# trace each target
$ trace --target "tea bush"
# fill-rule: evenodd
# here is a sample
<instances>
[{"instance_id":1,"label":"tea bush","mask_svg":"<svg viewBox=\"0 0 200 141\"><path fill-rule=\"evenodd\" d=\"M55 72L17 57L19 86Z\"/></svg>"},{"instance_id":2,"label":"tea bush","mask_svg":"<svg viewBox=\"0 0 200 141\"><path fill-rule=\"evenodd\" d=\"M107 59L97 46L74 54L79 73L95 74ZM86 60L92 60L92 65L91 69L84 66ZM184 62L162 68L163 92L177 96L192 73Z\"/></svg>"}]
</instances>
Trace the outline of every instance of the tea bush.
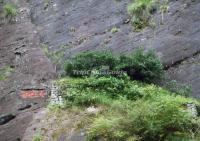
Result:
<instances>
[{"instance_id":1,"label":"tea bush","mask_svg":"<svg viewBox=\"0 0 200 141\"><path fill-rule=\"evenodd\" d=\"M150 83L163 78L164 72L163 66L161 62L154 52L152 51L145 52L141 49L137 49L132 55L128 56L121 56L120 59L120 63L117 67L116 66L117 70L121 70L126 71L129 76L133 79L136 80L138 80Z\"/></svg>"},{"instance_id":2,"label":"tea bush","mask_svg":"<svg viewBox=\"0 0 200 141\"><path fill-rule=\"evenodd\" d=\"M74 57L70 60L65 63L65 68L64 66L67 75L74 76L83 76L82 74L78 74L74 73L74 69L76 71L89 71L89 74L85 74L85 75L89 75L92 70L95 69L99 70L100 69L104 66L108 67L112 70L116 65L118 62L117 58L112 55L112 53L105 51L102 52L98 51L90 51L92 52L87 52L81 53Z\"/></svg>"},{"instance_id":3,"label":"tea bush","mask_svg":"<svg viewBox=\"0 0 200 141\"><path fill-rule=\"evenodd\" d=\"M104 66L108 67L108 70L120 71L124 71L134 80L138 80L150 83L154 83L157 79L158 80L162 79L163 75L163 67L161 62L154 52L153 51L149 51L145 52L144 51L143 49L137 49L136 51L129 56L121 55L120 54L118 58L111 53L105 52L88 52L80 54L76 56L69 61L66 62L65 67L66 74L70 76L90 76L92 70L96 69L97 70L101 70L103 65ZM79 71L86 71L90 73L83 75L80 73L78 74L74 73L74 70Z\"/></svg>"},{"instance_id":4,"label":"tea bush","mask_svg":"<svg viewBox=\"0 0 200 141\"><path fill-rule=\"evenodd\" d=\"M133 100L142 97L142 93L140 91L139 87L139 83L128 80L119 79L114 77L89 77L91 78L79 79L62 79L57 82L58 85L60 90L60 93L69 105L78 105L85 106L103 104L109 104L110 100L115 99L119 99L122 97Z\"/></svg>"},{"instance_id":5,"label":"tea bush","mask_svg":"<svg viewBox=\"0 0 200 141\"><path fill-rule=\"evenodd\" d=\"M199 126L198 119L193 119L191 114L184 105L188 102L187 99L182 98L169 95L162 94L160 95L154 96L149 99L141 99L134 102L128 101L116 101L112 103L110 108L101 115L95 118L92 123L87 129L88 140L102 139L107 141L114 140L120 141L127 140L132 140L139 141L137 140L146 141L165 140L168 135L179 132L180 133L185 133L189 138L192 132L194 132L199 129L197 127Z\"/></svg>"},{"instance_id":6,"label":"tea bush","mask_svg":"<svg viewBox=\"0 0 200 141\"><path fill-rule=\"evenodd\" d=\"M85 85L85 80L83 79L75 79L77 80L71 79L63 79L59 81L58 80L57 84L59 87L60 93L65 102L66 106L70 106L70 107L74 105L79 106L88 106L92 105L105 104L105 105L110 102L110 97L108 97L105 93L95 92L91 90L92 89L86 87L84 88L81 86Z\"/></svg>"},{"instance_id":7,"label":"tea bush","mask_svg":"<svg viewBox=\"0 0 200 141\"><path fill-rule=\"evenodd\" d=\"M58 88L59 86L61 96L69 103L73 104L76 103L83 103L80 105L84 106L84 102L78 102L79 100L82 101L81 99L87 99L88 97L88 101L92 101L91 99L106 98L115 100L120 99L133 100L137 100L142 98L146 100L146 99L155 101L155 98L159 100L159 96L165 95L174 96L177 94L173 93L172 93L162 88L158 87L154 85L150 85L142 83L140 83L136 81L132 81L127 77L125 76L124 78L106 77L100 77L78 78L64 78L58 81L57 82ZM95 104L95 100L93 102L85 104L86 106ZM185 100L184 98L180 97L181 101ZM192 102L194 102L189 99L185 99L188 101ZM101 104L101 102L97 102L97 104ZM179 97L176 98L179 99Z\"/></svg>"},{"instance_id":8,"label":"tea bush","mask_svg":"<svg viewBox=\"0 0 200 141\"><path fill-rule=\"evenodd\" d=\"M158 86L141 83L136 81L132 81L126 76L122 76L118 78L109 76L110 77L102 77L74 78L64 78L56 82L59 87L60 93L63 98L65 105L71 107L76 106L80 107L97 106L103 106L105 109L100 113L87 122L87 139L92 141L100 139L109 141L112 140L121 141L125 140L146 141L151 141L158 140L163 141L170 138L180 138L175 136L177 133L182 134L186 134L186 138L190 138L198 133L199 125L199 117L194 118L191 112L187 108L187 103L192 103L196 105L198 110L200 109L200 105L199 101L193 99L180 96L170 92Z\"/></svg>"}]
</instances>

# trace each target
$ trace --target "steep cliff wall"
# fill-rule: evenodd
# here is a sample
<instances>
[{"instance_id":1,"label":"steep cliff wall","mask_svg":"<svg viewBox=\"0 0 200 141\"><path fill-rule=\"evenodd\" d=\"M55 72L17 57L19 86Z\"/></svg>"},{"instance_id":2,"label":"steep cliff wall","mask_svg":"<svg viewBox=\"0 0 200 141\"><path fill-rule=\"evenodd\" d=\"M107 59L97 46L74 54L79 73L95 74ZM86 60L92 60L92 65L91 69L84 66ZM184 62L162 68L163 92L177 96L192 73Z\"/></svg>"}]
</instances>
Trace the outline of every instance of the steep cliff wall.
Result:
<instances>
[{"instance_id":1,"label":"steep cliff wall","mask_svg":"<svg viewBox=\"0 0 200 141\"><path fill-rule=\"evenodd\" d=\"M0 24L0 69L8 67L13 69L6 80L0 81L0 115L13 114L17 116L7 124L0 126L0 141L8 140L13 141L19 140L23 135L24 131L31 119L34 111L45 104L45 98L36 102L31 101L29 102L22 100L19 96L19 90L28 85L32 86L36 84L46 83L51 79L55 77L55 70L51 61L46 57L42 50L42 45L48 47L49 52L65 52L61 58L64 60L76 53L91 50L105 48L117 53L130 53L137 47L151 48L155 49L162 60L167 69L168 76L181 82L191 84L193 89L193 96L199 98L200 92L199 88L200 84L199 72L200 68L199 62L200 42L200 0L178 0L180 1L171 0L169 6L169 10L164 16L164 24L160 24L161 19L161 15L158 11L153 17L155 24L155 28L148 27L140 32L134 32L129 22L130 18L126 10L127 4L131 1L127 0L118 1L114 0L33 0L12 0L17 5L19 13L18 12L17 21L10 24ZM18 112L19 107L29 103L39 103L24 112ZM114 26L120 29L117 33L112 33L111 30Z\"/></svg>"},{"instance_id":2,"label":"steep cliff wall","mask_svg":"<svg viewBox=\"0 0 200 141\"><path fill-rule=\"evenodd\" d=\"M126 6L131 1L125 0L121 1L109 0L75 0L77 1L69 0L50 0L47 7L44 7L44 1L30 1L32 22L36 25L40 36L40 41L48 46L48 47L51 52L60 51L65 52L64 59L78 52L97 49L106 48L116 53L129 53L138 47L152 48L156 50L158 54L161 58L166 68L174 66L175 64L179 65L182 61L194 56L200 52L200 2L197 0L181 0L177 1L171 0L170 2L168 11L164 15L164 23L161 25L161 13L157 12L153 18L153 22L155 22L155 28L149 27L140 32L133 32L132 27L128 22L131 18L127 15ZM187 72L190 76L180 72L179 69L170 69L169 71L173 70L176 75L171 75L171 79L177 79L181 82L191 83L193 88L193 96L198 97L199 93L198 89L199 85L198 72L199 66L195 64L191 64L187 68ZM119 28L119 32L112 34L111 30L113 26ZM194 60L199 60L196 56Z\"/></svg>"},{"instance_id":3,"label":"steep cliff wall","mask_svg":"<svg viewBox=\"0 0 200 141\"><path fill-rule=\"evenodd\" d=\"M37 88L42 83L44 83L51 79L55 77L55 73L54 68L39 46L40 42L35 26L31 23L30 16L30 11L29 6L25 1L21 0L19 1L13 1L16 3L19 12L16 18L17 22L7 23L9 24L2 23L0 27L0 70L6 70L6 78L0 81L0 139L2 141L15 141L19 140L22 136L25 129L32 118L32 114L40 107L45 104L46 99L37 99L33 101L31 99L30 101L20 98L20 90L28 86L32 87L34 86ZM10 121L7 123L6 121Z\"/></svg>"}]
</instances>

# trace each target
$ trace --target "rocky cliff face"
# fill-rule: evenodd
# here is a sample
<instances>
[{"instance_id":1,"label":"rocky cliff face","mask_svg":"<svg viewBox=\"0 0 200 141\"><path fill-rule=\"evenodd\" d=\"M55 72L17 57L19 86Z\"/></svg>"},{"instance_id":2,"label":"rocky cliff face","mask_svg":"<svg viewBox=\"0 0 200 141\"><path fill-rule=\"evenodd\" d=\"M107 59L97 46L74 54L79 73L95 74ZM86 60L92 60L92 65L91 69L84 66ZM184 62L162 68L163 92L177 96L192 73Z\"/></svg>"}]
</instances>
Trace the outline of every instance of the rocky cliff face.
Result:
<instances>
[{"instance_id":1,"label":"rocky cliff face","mask_svg":"<svg viewBox=\"0 0 200 141\"><path fill-rule=\"evenodd\" d=\"M15 141L20 140L27 125L31 121L33 113L40 107L45 104L45 99L25 100L20 97L20 90L26 87L36 87L38 90L39 85L46 82L51 79L54 78L55 74L54 68L49 60L41 50L39 46L40 42L35 26L31 23L30 16L29 11L30 13L29 5L24 1L14 1L19 8L19 13L16 19L17 20L15 23L5 24L0 25L0 68L3 69L8 68L12 69L8 76L5 80L0 80L0 120L2 124L0 124L0 141Z\"/></svg>"},{"instance_id":2,"label":"rocky cliff face","mask_svg":"<svg viewBox=\"0 0 200 141\"><path fill-rule=\"evenodd\" d=\"M151 48L155 49L162 60L167 69L168 76L181 82L191 84L193 89L193 96L199 98L200 92L199 88L200 84L199 72L200 68L199 62L200 42L200 0L178 0L180 1L171 0L168 11L164 16L164 24L160 24L161 20L161 14L157 12L153 18L156 24L155 28L148 27L140 32L133 32L132 27L129 22L130 18L127 14L126 10L127 4L131 1L127 0L118 1L112 0L49 0L45 1L41 0L12 0L18 6L19 12L16 22L11 24L2 24L0 27L0 69L9 66L15 71L5 80L0 82L0 115L6 115L12 113L17 116L10 122L0 127L0 141L10 140L9 141L20 139L23 133L32 116L32 112L27 111L20 114L17 109L28 102L19 98L19 92L24 86L44 83L55 77L55 71L51 62L55 62L53 59L49 60L42 51L42 45L48 47L49 52L65 52L61 57L64 60L78 52L105 48L117 53L130 53L136 48L140 47ZM39 104L31 108L30 111L42 106L45 100L37 101ZM113 34L110 30L114 27L119 28L119 32Z\"/></svg>"},{"instance_id":3,"label":"rocky cliff face","mask_svg":"<svg viewBox=\"0 0 200 141\"><path fill-rule=\"evenodd\" d=\"M64 51L65 54L63 58L67 58L75 53L83 51L105 48L117 53L131 53L135 48L140 47L151 48L155 49L160 56L166 68L173 67L169 70L171 79L177 79L181 82L184 82L192 84L193 90L193 96L198 97L199 93L198 86L199 84L198 73L199 66L194 63L189 63L187 67L187 71L182 73L178 69L174 69L173 66L178 67L186 67L181 62L186 61L192 62L186 58L195 58L196 62L198 62L198 55L200 51L200 40L199 42L200 34L200 2L197 0L181 0L177 1L171 0L169 6L169 10L164 15L164 23L161 25L161 15L158 11L154 16L153 21L157 25L153 29L149 27L142 31L137 33L132 31L132 26L128 23L129 19L126 10L127 4L131 1L125 0L121 1L109 0L83 0L85 1L79 0L74 1L70 0L66 1L67 0L50 0L47 7L44 7L44 1L30 1L32 22L35 24L39 33L41 42L48 45L50 51ZM119 32L114 34L110 32L113 26L119 28Z\"/></svg>"}]
</instances>

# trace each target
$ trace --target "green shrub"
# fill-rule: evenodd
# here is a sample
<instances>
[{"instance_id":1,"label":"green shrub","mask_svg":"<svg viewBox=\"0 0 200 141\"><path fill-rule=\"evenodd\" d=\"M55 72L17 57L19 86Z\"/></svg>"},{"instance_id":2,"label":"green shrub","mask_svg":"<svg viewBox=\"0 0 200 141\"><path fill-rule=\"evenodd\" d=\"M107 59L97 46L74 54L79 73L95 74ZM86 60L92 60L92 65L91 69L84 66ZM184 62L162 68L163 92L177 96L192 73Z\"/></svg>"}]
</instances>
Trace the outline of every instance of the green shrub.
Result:
<instances>
[{"instance_id":1,"label":"green shrub","mask_svg":"<svg viewBox=\"0 0 200 141\"><path fill-rule=\"evenodd\" d=\"M17 14L17 10L15 6L11 4L7 3L8 4L4 5L3 10L4 15L8 20L9 18L9 23Z\"/></svg>"},{"instance_id":2,"label":"green shrub","mask_svg":"<svg viewBox=\"0 0 200 141\"><path fill-rule=\"evenodd\" d=\"M0 81L4 80L15 70L9 66L7 66L2 69L0 69Z\"/></svg>"},{"instance_id":3,"label":"green shrub","mask_svg":"<svg viewBox=\"0 0 200 141\"><path fill-rule=\"evenodd\" d=\"M156 7L155 9L156 0L135 0L135 1L128 5L127 10L128 12L132 17L131 21L134 26L136 31L140 30L147 26L149 24L149 20L153 11L155 11Z\"/></svg>"},{"instance_id":4,"label":"green shrub","mask_svg":"<svg viewBox=\"0 0 200 141\"><path fill-rule=\"evenodd\" d=\"M33 141L42 141L43 140L41 135L37 135L33 136Z\"/></svg>"},{"instance_id":5,"label":"green shrub","mask_svg":"<svg viewBox=\"0 0 200 141\"><path fill-rule=\"evenodd\" d=\"M105 51L102 52L98 51L92 51L90 52L86 52L79 54L71 59L71 60L66 62L64 67L67 74L67 75L74 76L83 76L82 74L78 74L74 73L74 69L76 71L85 71L89 73L84 75L90 75L91 71L95 69L99 70L100 69L104 66L108 67L112 70L116 65L118 63L117 58L112 55L112 53Z\"/></svg>"},{"instance_id":6,"label":"green shrub","mask_svg":"<svg viewBox=\"0 0 200 141\"><path fill-rule=\"evenodd\" d=\"M132 79L137 80L143 81L145 82L152 83L158 80L162 79L164 73L162 63L153 51L144 52L144 50L142 49L138 49L130 56L126 56L122 55L118 58L116 57L112 54L108 52L89 52L80 54L76 56L69 61L65 64L65 70L67 75L72 76L90 76L92 71L92 70L96 69L97 70L102 70L103 66L109 67L108 68L108 70L120 72L121 71L125 71ZM88 73L82 74L80 73L80 71L86 72ZM74 70L79 71L79 73L75 73Z\"/></svg>"},{"instance_id":7,"label":"green shrub","mask_svg":"<svg viewBox=\"0 0 200 141\"><path fill-rule=\"evenodd\" d=\"M83 106L107 104L109 105L110 101L114 99L119 99L124 98L122 99L136 100L144 95L143 92L143 88L141 88L145 85L139 86L142 85L137 82L131 81L127 78L128 79L121 79L113 77L89 77L91 78L79 79L70 79L68 78L57 81L57 84L60 90L61 95L68 105L79 105Z\"/></svg>"},{"instance_id":8,"label":"green shrub","mask_svg":"<svg viewBox=\"0 0 200 141\"><path fill-rule=\"evenodd\" d=\"M85 84L82 85L82 88L90 88L96 91L100 91L104 92L103 91L107 93L108 95L108 93L114 97L116 97L115 95L123 91L125 87L126 83L124 80L115 78L116 77L100 77L98 78L93 77L86 79Z\"/></svg>"},{"instance_id":9,"label":"green shrub","mask_svg":"<svg viewBox=\"0 0 200 141\"><path fill-rule=\"evenodd\" d=\"M113 34L119 32L119 29L117 27L113 27L111 30L111 34L112 32Z\"/></svg>"},{"instance_id":10,"label":"green shrub","mask_svg":"<svg viewBox=\"0 0 200 141\"><path fill-rule=\"evenodd\" d=\"M144 12L148 12L147 14L152 10L154 3L155 5L155 0L135 0L134 2L128 5L128 13L131 14L135 14L139 16L146 16ZM146 10L148 11L145 11Z\"/></svg>"},{"instance_id":11,"label":"green shrub","mask_svg":"<svg viewBox=\"0 0 200 141\"><path fill-rule=\"evenodd\" d=\"M198 120L193 119L191 113L186 109L184 105L188 102L187 99L177 97L170 95L160 94L152 97L149 99L140 99L135 102L127 101L116 101L111 104L111 108L106 111L101 115L95 119L94 119L92 123L87 130L88 140L92 140L102 138L107 141L112 140L128 140L131 138L135 138L135 140L153 141L158 140L164 140L167 136L176 132L184 133L191 134L191 132L196 130L198 126Z\"/></svg>"},{"instance_id":12,"label":"green shrub","mask_svg":"<svg viewBox=\"0 0 200 141\"><path fill-rule=\"evenodd\" d=\"M74 79L66 78L58 81L57 82L58 88L59 86L60 93L65 102L66 105L69 106L74 106L72 105L81 106L86 106L102 104L106 104L110 103L110 99L111 99L106 93L102 93L99 91L95 91L91 88L89 86L87 87L82 87L88 84L88 80L82 79Z\"/></svg>"},{"instance_id":13,"label":"green shrub","mask_svg":"<svg viewBox=\"0 0 200 141\"><path fill-rule=\"evenodd\" d=\"M3 71L0 71L0 81L7 79L6 78Z\"/></svg>"},{"instance_id":14,"label":"green shrub","mask_svg":"<svg viewBox=\"0 0 200 141\"><path fill-rule=\"evenodd\" d=\"M121 99L132 100L136 100L141 99L141 98L155 101L155 99L159 99L159 96L165 95L174 96L175 94L168 91L164 89L157 87L154 85L149 85L140 83L135 81L131 81L130 79L126 78L104 77L92 77L88 78L81 79L73 78L65 78L58 81L57 82L58 88L59 86L60 93L64 100L65 100L72 105L75 104L84 106L84 100L86 106L90 105L101 104L108 102L102 100L109 99L114 100ZM176 97L179 98L181 102L182 101L185 100L189 101L189 99L180 99L183 97ZM192 100L189 102L193 102ZM98 99L103 99L101 100Z\"/></svg>"},{"instance_id":15,"label":"green shrub","mask_svg":"<svg viewBox=\"0 0 200 141\"><path fill-rule=\"evenodd\" d=\"M148 26L149 24L148 20L141 20L140 18L136 17L132 17L131 19L131 23L134 28L134 31L138 31L137 32L144 28Z\"/></svg>"},{"instance_id":16,"label":"green shrub","mask_svg":"<svg viewBox=\"0 0 200 141\"><path fill-rule=\"evenodd\" d=\"M142 49L138 49L130 56L121 56L120 59L120 63L117 67L116 66L117 70L121 70L126 71L129 76L131 76L132 79L137 80L144 81L150 83L154 82L163 78L164 72L163 66L160 60L159 59L153 51L144 52Z\"/></svg>"},{"instance_id":17,"label":"green shrub","mask_svg":"<svg viewBox=\"0 0 200 141\"><path fill-rule=\"evenodd\" d=\"M57 82L58 85L60 90L60 93L63 98L66 102L67 105L87 106L94 105L105 104L105 105L110 103L111 98L117 97L119 93L117 90L119 90L120 84L124 83L120 81L115 78L108 78L102 77L101 78L97 78L77 79L63 79Z\"/></svg>"}]
</instances>

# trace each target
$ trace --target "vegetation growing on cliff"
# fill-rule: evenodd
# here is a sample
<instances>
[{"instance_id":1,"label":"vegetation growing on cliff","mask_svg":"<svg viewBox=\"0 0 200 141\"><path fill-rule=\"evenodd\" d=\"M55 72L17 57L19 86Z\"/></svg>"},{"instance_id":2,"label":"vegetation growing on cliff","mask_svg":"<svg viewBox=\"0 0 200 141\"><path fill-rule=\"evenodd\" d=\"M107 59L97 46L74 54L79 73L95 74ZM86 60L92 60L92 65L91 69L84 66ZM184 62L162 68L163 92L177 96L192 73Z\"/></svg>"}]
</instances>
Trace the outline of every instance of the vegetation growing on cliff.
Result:
<instances>
[{"instance_id":1,"label":"vegetation growing on cliff","mask_svg":"<svg viewBox=\"0 0 200 141\"><path fill-rule=\"evenodd\" d=\"M91 75L92 70L98 70L99 72L106 71L101 69L105 67L106 67L108 71L124 71L134 80L138 80L150 83L153 83L158 80L162 79L163 75L163 68L162 64L159 59L153 51L149 51L145 52L143 49L139 49L135 51L130 55L120 55L117 57L111 53L106 51L107 52L101 52L97 51L91 52L82 53L74 57L70 60L66 62L65 67L66 74L70 76L74 76L78 77L85 76L79 71L87 72L87 76ZM80 72L76 73L78 71Z\"/></svg>"},{"instance_id":2,"label":"vegetation growing on cliff","mask_svg":"<svg viewBox=\"0 0 200 141\"><path fill-rule=\"evenodd\" d=\"M199 111L200 105L199 101L180 95L177 91L171 92L156 85L144 83L147 80L161 78L163 72L163 68L159 60L153 52L145 52L139 49L133 56L124 56L116 57L111 54L107 55L103 53L89 52L76 56L65 66L67 67L66 71L69 72L74 69L101 69L103 65L107 65L115 71L124 70L120 68L138 66L134 69L140 68L140 73L144 78L136 81L131 79L132 75L125 73L117 75L86 74L81 77L69 77L58 80L57 84L60 90L60 94L64 100L64 107L73 107L75 106L85 108L93 106L97 108L101 107L101 112L97 113L93 116L84 120L78 127L85 128L86 132L87 140L91 141L98 140L102 140L109 141L113 140L122 141L152 141L156 140L165 141L174 141L175 139L186 140L191 140L197 138L199 131L199 116L194 116L194 112L187 108L187 104L194 104ZM158 74L161 75L157 78L151 72Z\"/></svg>"},{"instance_id":3,"label":"vegetation growing on cliff","mask_svg":"<svg viewBox=\"0 0 200 141\"><path fill-rule=\"evenodd\" d=\"M127 9L129 14L132 16L131 21L131 22L135 28L136 31L140 30L147 26L149 24L149 20L152 12L154 11L155 7L155 0L135 0L135 1L130 4L129 4Z\"/></svg>"},{"instance_id":4,"label":"vegetation growing on cliff","mask_svg":"<svg viewBox=\"0 0 200 141\"><path fill-rule=\"evenodd\" d=\"M105 140L121 140L119 141L128 140L141 140L146 141L165 140L168 136L172 135L174 136L182 134L182 135L186 134L188 137L192 135L191 132L195 134L198 129L198 125L199 119L197 120L192 118L191 114L184 105L190 101L180 97L176 97L162 92L162 90L157 89L158 93L156 93L156 89L151 86L147 89L152 92L151 94L146 91L146 96L148 96L133 102L131 101L114 101L111 105L109 109L105 110L102 114L95 118L89 127L87 128L88 138L90 141L97 139L97 138Z\"/></svg>"},{"instance_id":5,"label":"vegetation growing on cliff","mask_svg":"<svg viewBox=\"0 0 200 141\"><path fill-rule=\"evenodd\" d=\"M165 23L164 22L164 13L167 12L168 6L168 0L159 1L157 0L135 0L135 1L130 3L127 8L128 13L131 17L131 23L134 27L135 32L136 31L140 31L141 30L150 24L150 22L149 22L152 16L155 12L160 10L161 12L161 16L162 16L161 20L161 24Z\"/></svg>"},{"instance_id":6,"label":"vegetation growing on cliff","mask_svg":"<svg viewBox=\"0 0 200 141\"><path fill-rule=\"evenodd\" d=\"M37 134L39 135L34 135L33 137L33 141L42 141L43 140L41 135Z\"/></svg>"},{"instance_id":7,"label":"vegetation growing on cliff","mask_svg":"<svg viewBox=\"0 0 200 141\"><path fill-rule=\"evenodd\" d=\"M115 27L114 26L111 30L112 35L113 34L119 32L119 28Z\"/></svg>"},{"instance_id":8,"label":"vegetation growing on cliff","mask_svg":"<svg viewBox=\"0 0 200 141\"><path fill-rule=\"evenodd\" d=\"M4 80L15 70L9 66L7 66L1 69L0 70L0 81Z\"/></svg>"},{"instance_id":9,"label":"vegetation growing on cliff","mask_svg":"<svg viewBox=\"0 0 200 141\"><path fill-rule=\"evenodd\" d=\"M8 19L8 22L11 22L13 18L17 15L17 10L15 6L12 4L8 3L4 5L3 8L3 13L5 18Z\"/></svg>"},{"instance_id":10,"label":"vegetation growing on cliff","mask_svg":"<svg viewBox=\"0 0 200 141\"><path fill-rule=\"evenodd\" d=\"M99 139L110 141L111 140L117 140L121 141L126 140L133 140L137 141L141 140L148 141L160 140L163 141L169 138L175 138L180 136L190 138L195 137L199 131L199 117L193 117L193 115L187 107L188 102L196 105L199 110L200 104L198 101L188 98L182 97L154 85L145 84L137 81L132 81L125 75L118 78L112 77L105 77L73 78L64 78L58 81L57 84L59 86L60 92L64 100L65 106L69 107L76 106L83 108L84 107L86 108L90 106L103 107L103 110L95 116L90 119L85 119L87 124L82 124L82 128L86 128L87 139L93 141Z\"/></svg>"}]
</instances>

